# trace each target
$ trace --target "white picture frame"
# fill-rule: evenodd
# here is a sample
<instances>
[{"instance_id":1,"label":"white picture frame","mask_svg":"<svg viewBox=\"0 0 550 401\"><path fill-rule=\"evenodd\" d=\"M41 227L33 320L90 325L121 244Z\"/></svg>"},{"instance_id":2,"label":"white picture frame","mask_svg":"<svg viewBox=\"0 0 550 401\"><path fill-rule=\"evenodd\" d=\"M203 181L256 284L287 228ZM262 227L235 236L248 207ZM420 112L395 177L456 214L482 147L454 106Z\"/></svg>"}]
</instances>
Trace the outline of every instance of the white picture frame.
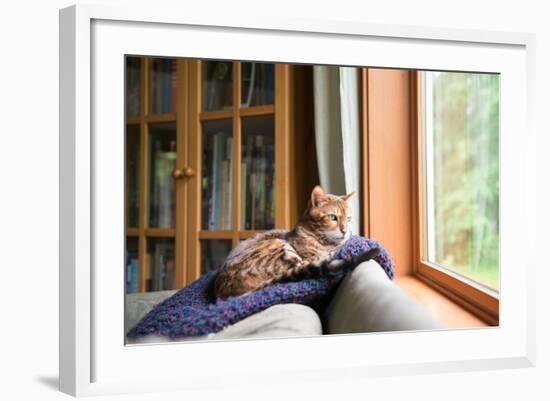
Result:
<instances>
[{"instance_id":1,"label":"white picture frame","mask_svg":"<svg viewBox=\"0 0 550 401\"><path fill-rule=\"evenodd\" d=\"M60 390L74 396L179 389L197 389L244 384L252 379L257 383L330 379L535 366L534 318L535 304L532 251L535 213L535 139L531 121L534 99L534 37L528 34L441 29L419 27L376 25L366 23L278 18L239 19L235 17L221 18L151 7L114 8L107 6L79 5L60 10ZM123 337L123 292L121 271L108 272L106 266L122 266L123 210L121 181L123 168L123 53L201 58L218 58L402 68L499 72L501 77L501 326L493 328L328 336L279 340L255 340L125 347ZM238 49L215 44L220 35L238 36L242 45ZM213 368L211 360L222 355Z\"/></svg>"}]
</instances>

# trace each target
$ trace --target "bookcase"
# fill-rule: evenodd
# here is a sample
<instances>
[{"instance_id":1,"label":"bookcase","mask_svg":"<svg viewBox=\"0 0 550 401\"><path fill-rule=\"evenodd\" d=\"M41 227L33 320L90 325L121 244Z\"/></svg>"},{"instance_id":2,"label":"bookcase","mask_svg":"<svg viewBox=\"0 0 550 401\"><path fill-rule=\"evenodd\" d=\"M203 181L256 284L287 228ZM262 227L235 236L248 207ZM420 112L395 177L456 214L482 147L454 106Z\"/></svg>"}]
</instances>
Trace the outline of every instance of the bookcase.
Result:
<instances>
[{"instance_id":1,"label":"bookcase","mask_svg":"<svg viewBox=\"0 0 550 401\"><path fill-rule=\"evenodd\" d=\"M309 188L305 185L308 180L315 184L316 177L304 178L309 169L305 167L297 173L295 167L299 159L304 167L315 163L307 146L308 136L296 135L297 130L312 133L312 116L310 107L300 105L307 97L304 91L304 67L285 64L127 56L125 61L126 103L125 197L126 251L125 261L127 292L155 291L181 288L205 273L220 266L228 252L241 241L261 231L276 228L290 228L298 216L296 210L303 209ZM317 171L315 165L308 171Z\"/></svg>"}]
</instances>

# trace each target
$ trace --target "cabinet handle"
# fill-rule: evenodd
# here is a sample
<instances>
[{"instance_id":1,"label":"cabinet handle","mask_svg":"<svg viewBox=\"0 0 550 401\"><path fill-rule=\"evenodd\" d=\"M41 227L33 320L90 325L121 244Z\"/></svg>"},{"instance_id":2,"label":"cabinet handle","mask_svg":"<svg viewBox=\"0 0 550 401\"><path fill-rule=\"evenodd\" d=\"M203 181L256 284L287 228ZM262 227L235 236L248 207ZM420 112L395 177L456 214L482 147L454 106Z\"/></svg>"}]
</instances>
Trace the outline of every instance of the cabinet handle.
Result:
<instances>
[{"instance_id":1,"label":"cabinet handle","mask_svg":"<svg viewBox=\"0 0 550 401\"><path fill-rule=\"evenodd\" d=\"M176 168L173 172L172 174L175 179L188 178L193 177L195 174L195 170L189 167L185 167L187 168L180 169Z\"/></svg>"}]
</instances>

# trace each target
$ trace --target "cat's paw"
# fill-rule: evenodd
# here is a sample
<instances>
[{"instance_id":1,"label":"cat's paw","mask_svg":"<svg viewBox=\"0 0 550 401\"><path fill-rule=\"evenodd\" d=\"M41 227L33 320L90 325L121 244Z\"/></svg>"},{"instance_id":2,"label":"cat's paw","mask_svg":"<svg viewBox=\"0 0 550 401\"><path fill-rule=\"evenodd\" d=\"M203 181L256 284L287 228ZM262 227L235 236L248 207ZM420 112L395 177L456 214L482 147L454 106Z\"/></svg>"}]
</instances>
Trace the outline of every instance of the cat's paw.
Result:
<instances>
[{"instance_id":1,"label":"cat's paw","mask_svg":"<svg viewBox=\"0 0 550 401\"><path fill-rule=\"evenodd\" d=\"M378 248L373 248L369 250L353 257L352 260L354 265L356 266L362 263L370 260L374 258L380 254L380 249Z\"/></svg>"},{"instance_id":2,"label":"cat's paw","mask_svg":"<svg viewBox=\"0 0 550 401\"><path fill-rule=\"evenodd\" d=\"M327 262L325 266L326 266L326 270L325 268L322 275L329 276L337 276L343 274L345 271L346 265L346 261L341 259L335 259Z\"/></svg>"}]
</instances>

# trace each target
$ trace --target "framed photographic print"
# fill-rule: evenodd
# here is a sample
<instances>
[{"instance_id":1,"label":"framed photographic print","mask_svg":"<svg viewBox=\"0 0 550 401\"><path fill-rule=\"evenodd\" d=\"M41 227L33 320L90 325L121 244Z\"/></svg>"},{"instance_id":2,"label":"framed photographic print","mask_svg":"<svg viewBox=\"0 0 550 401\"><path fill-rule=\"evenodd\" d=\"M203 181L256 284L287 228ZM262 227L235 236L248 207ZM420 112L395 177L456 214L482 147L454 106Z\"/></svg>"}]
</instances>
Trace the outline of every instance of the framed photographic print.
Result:
<instances>
[{"instance_id":1,"label":"framed photographic print","mask_svg":"<svg viewBox=\"0 0 550 401\"><path fill-rule=\"evenodd\" d=\"M101 6L74 6L60 11L60 389L74 395L200 388L240 384L252 379L259 382L303 380L530 366L534 363L534 303L530 227L534 214L533 152L534 136L529 127L533 90L533 39L530 35L286 19L226 20L143 9L117 9Z\"/></svg>"}]
</instances>

